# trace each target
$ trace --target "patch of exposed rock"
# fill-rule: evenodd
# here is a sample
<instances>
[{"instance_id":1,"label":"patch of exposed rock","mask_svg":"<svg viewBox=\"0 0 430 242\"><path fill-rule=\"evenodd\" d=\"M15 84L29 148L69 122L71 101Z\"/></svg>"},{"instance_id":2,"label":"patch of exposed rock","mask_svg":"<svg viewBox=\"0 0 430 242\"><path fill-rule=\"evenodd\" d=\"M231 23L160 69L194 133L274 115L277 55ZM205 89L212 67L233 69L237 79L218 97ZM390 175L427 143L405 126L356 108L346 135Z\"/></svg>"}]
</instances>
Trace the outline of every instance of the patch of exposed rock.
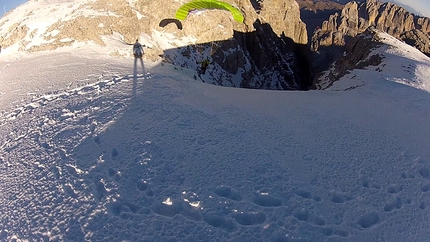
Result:
<instances>
[{"instance_id":1,"label":"patch of exposed rock","mask_svg":"<svg viewBox=\"0 0 430 242\"><path fill-rule=\"evenodd\" d=\"M9 32L8 38L3 38L5 37L0 36L0 40L3 48L6 48L11 45L14 44L19 41L20 45L20 49L24 49L26 44L26 42L22 40L29 34L29 30L31 30L25 25L19 25L17 22L10 27L8 29L8 34Z\"/></svg>"},{"instance_id":2,"label":"patch of exposed rock","mask_svg":"<svg viewBox=\"0 0 430 242\"><path fill-rule=\"evenodd\" d=\"M262 24L268 23L276 34L280 37L283 33L287 37L291 38L295 43L300 44L307 44L307 38L306 25L301 21L300 16L299 6L295 0L264 0L259 2L261 7L258 13L259 13L258 18Z\"/></svg>"}]
</instances>

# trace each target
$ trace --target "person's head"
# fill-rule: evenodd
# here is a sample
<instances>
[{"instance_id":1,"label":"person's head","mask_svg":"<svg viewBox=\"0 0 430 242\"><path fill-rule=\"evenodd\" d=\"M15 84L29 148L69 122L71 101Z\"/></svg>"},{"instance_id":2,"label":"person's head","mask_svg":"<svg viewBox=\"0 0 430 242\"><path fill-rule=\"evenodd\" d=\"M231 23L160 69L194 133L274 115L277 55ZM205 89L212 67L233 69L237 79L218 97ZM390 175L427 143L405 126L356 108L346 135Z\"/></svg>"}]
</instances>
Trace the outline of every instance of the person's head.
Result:
<instances>
[{"instance_id":1,"label":"person's head","mask_svg":"<svg viewBox=\"0 0 430 242\"><path fill-rule=\"evenodd\" d=\"M138 42L138 39L136 39L136 42Z\"/></svg>"}]
</instances>

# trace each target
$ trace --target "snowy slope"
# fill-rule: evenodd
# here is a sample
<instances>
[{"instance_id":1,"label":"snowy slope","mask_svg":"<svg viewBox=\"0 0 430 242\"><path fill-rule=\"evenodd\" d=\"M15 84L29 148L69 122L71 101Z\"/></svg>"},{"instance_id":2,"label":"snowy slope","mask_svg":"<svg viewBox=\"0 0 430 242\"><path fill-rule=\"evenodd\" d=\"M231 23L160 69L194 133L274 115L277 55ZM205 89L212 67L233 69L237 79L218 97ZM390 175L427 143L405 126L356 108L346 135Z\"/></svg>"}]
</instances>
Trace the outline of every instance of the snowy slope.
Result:
<instances>
[{"instance_id":1,"label":"snowy slope","mask_svg":"<svg viewBox=\"0 0 430 242\"><path fill-rule=\"evenodd\" d=\"M430 97L428 91L428 60L413 51L399 53L395 48L408 49L405 45L390 48L381 71L355 70L328 90L304 92L250 90L219 87L194 80L194 71L155 63L143 63L154 76L143 76L142 63L128 59L114 59L91 48L82 48L73 53L57 51L29 55L12 59L0 59L0 240L11 241L211 241L430 241ZM398 65L406 65L406 69L388 69ZM414 66L409 73L407 66Z\"/></svg>"},{"instance_id":2,"label":"snowy slope","mask_svg":"<svg viewBox=\"0 0 430 242\"><path fill-rule=\"evenodd\" d=\"M404 43L390 35L375 29L373 29L381 44L380 46L372 50L368 57L377 56L381 57L384 60L379 65L366 67L365 70L356 70L351 72L339 81L334 83L334 87L331 86L332 82L327 77L335 71L333 65L321 78L322 82L318 84L320 89L324 89L329 88L333 90L343 90L354 87L373 83L374 76L376 75L382 80L386 80L403 84L414 87L418 89L430 92L430 58L425 55L417 49Z\"/></svg>"},{"instance_id":3,"label":"snowy slope","mask_svg":"<svg viewBox=\"0 0 430 242\"><path fill-rule=\"evenodd\" d=\"M5 39L14 32L12 30L18 27L26 26L29 28L28 33L20 42L29 42L30 44L26 45L26 50L32 46L47 43L46 37L50 35L54 36L59 33L57 29L47 33L48 28L58 21L66 21L74 18L78 16L96 15L101 13L99 13L90 9L81 9L81 6L89 2L89 1L80 0L76 1L64 0L43 0L39 1L29 1L21 5L17 8L8 13L8 15L0 19L0 36ZM6 53L15 51L19 48L19 44L17 42L15 45L5 49Z\"/></svg>"},{"instance_id":4,"label":"snowy slope","mask_svg":"<svg viewBox=\"0 0 430 242\"><path fill-rule=\"evenodd\" d=\"M109 7L114 8L118 2L106 3L106 9L103 8L103 3L96 4L95 0L41 0L37 1L29 1L21 5L0 19L0 43L2 46L2 58L4 55L15 57L15 55L21 56L25 52L35 52L54 49L66 46L72 46L75 48L67 51L72 51L83 46L86 48L91 47L99 48L106 45L105 51L114 56L123 56L124 49L128 50L130 46L124 42L124 36L117 32L113 26L104 26L109 24L108 19L102 17L115 17L113 21L117 21L127 18L109 10ZM152 47L151 37L146 34L140 34L139 39L148 46ZM130 6L132 11L137 1L129 0L127 5L121 6ZM110 30L101 35L99 30L106 28ZM98 21L96 26L92 26L90 20ZM96 41L99 39L94 36L100 37L103 41ZM134 12L138 17L142 14ZM83 22L76 23L78 19ZM86 22L81 19L85 18ZM130 56L129 52L126 56Z\"/></svg>"}]
</instances>

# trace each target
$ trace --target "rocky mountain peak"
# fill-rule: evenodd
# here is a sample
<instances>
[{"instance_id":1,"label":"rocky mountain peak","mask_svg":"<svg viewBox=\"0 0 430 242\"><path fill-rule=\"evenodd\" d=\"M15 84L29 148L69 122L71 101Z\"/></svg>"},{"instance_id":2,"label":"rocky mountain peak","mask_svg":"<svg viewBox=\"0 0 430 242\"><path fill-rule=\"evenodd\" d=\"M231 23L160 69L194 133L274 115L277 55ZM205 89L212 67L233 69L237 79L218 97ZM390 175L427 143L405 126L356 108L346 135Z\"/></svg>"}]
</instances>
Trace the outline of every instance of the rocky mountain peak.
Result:
<instances>
[{"instance_id":1,"label":"rocky mountain peak","mask_svg":"<svg viewBox=\"0 0 430 242\"><path fill-rule=\"evenodd\" d=\"M400 39L404 36L424 38L425 39L415 39L414 42L430 42L429 36L430 32L429 18L417 16L407 11L403 8L395 4L389 2L383 3L378 0L369 0L360 4L354 1L347 3L341 12L331 15L330 18L323 23L321 29L319 29L313 34L312 39L311 46L314 51L318 51L321 47L334 46L344 46L347 40L365 31L368 27L372 26L393 36ZM430 55L430 50L428 46L416 46L425 54ZM420 34L407 34L411 31L420 32Z\"/></svg>"},{"instance_id":2,"label":"rocky mountain peak","mask_svg":"<svg viewBox=\"0 0 430 242\"><path fill-rule=\"evenodd\" d=\"M427 85L429 76L429 68L430 58L414 47L390 35L371 26L362 33L349 40L346 44L344 53L326 70L320 73L313 88L318 89L347 90L370 84L373 85L377 79L392 81L425 90L430 90Z\"/></svg>"},{"instance_id":3,"label":"rocky mountain peak","mask_svg":"<svg viewBox=\"0 0 430 242\"><path fill-rule=\"evenodd\" d=\"M263 23L269 23L275 33L279 36L283 34L288 37L292 39L295 43L302 44L307 44L307 32L305 31L306 27L304 23L300 19L300 15L299 6L295 0L272 0L270 1L266 0L261 2L261 10L257 12L260 14L256 17Z\"/></svg>"}]
</instances>

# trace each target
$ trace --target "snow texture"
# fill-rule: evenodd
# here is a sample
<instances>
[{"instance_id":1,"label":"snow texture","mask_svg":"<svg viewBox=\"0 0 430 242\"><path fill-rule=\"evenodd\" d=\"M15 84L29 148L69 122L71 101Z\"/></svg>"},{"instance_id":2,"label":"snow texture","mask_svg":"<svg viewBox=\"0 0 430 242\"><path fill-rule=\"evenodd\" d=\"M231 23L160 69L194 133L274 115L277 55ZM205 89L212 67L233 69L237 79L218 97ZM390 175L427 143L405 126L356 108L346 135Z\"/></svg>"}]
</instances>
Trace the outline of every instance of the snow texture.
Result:
<instances>
[{"instance_id":1,"label":"snow texture","mask_svg":"<svg viewBox=\"0 0 430 242\"><path fill-rule=\"evenodd\" d=\"M389 40L391 47L374 50L386 55L381 65L373 69L353 71L327 90L303 92L252 90L214 86L194 79L195 71L161 63L144 63L136 60L110 57L89 47L76 50L71 54L68 49L24 55L18 53L0 56L0 240L5 241L393 241L430 241L430 130L429 59L399 42Z\"/></svg>"}]
</instances>

